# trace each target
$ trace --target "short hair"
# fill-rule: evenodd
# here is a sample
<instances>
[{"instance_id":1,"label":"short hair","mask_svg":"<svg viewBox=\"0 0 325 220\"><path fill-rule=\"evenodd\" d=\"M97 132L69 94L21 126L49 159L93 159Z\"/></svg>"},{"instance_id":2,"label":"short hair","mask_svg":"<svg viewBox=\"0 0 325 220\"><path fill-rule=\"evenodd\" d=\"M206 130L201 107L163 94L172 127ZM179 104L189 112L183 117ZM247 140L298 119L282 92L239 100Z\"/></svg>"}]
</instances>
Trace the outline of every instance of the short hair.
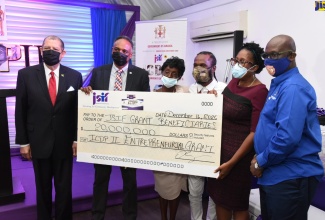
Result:
<instances>
[{"instance_id":1,"label":"short hair","mask_svg":"<svg viewBox=\"0 0 325 220\"><path fill-rule=\"evenodd\" d=\"M243 44L243 45L240 50L245 49L251 52L253 56L254 62L254 64L258 65L259 67L256 71L255 73L259 73L263 70L264 66L264 61L261 56L264 52L264 48L261 48L258 43L250 42L252 43L247 43Z\"/></svg>"},{"instance_id":2,"label":"short hair","mask_svg":"<svg viewBox=\"0 0 325 220\"><path fill-rule=\"evenodd\" d=\"M185 65L184 60L175 56L171 56L173 57L168 58L163 64L161 68L161 71L164 71L166 67L174 68L178 69L178 76L180 79L183 75L185 71Z\"/></svg>"},{"instance_id":3,"label":"short hair","mask_svg":"<svg viewBox=\"0 0 325 220\"><path fill-rule=\"evenodd\" d=\"M58 36L52 35L48 35L50 36L45 37L42 44L42 47L44 47L44 44L47 39L55 40L59 40L61 42L61 46L64 51L64 43Z\"/></svg>"},{"instance_id":4,"label":"short hair","mask_svg":"<svg viewBox=\"0 0 325 220\"><path fill-rule=\"evenodd\" d=\"M121 39L127 40L131 45L132 49L133 47L133 43L131 39L127 36L125 35L120 35L122 36L118 36L115 40L114 42L115 42Z\"/></svg>"},{"instance_id":5,"label":"short hair","mask_svg":"<svg viewBox=\"0 0 325 220\"><path fill-rule=\"evenodd\" d=\"M202 51L197 54L198 55L202 54L205 55L209 55L211 60L212 60L212 66L216 66L217 62L217 60L215 56L212 52L206 51Z\"/></svg>"}]
</instances>

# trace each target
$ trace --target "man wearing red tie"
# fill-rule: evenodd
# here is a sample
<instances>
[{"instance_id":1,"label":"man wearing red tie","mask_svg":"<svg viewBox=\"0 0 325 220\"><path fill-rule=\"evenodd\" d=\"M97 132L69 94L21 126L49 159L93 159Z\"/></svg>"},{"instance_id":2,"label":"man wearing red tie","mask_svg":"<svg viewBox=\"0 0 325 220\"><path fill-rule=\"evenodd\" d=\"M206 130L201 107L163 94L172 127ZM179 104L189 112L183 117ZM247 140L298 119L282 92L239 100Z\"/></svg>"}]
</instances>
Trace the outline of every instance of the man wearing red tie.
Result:
<instances>
[{"instance_id":1,"label":"man wearing red tie","mask_svg":"<svg viewBox=\"0 0 325 220\"><path fill-rule=\"evenodd\" d=\"M129 91L150 91L148 72L136 66L129 64L129 61L132 57L132 52L133 44L130 38L126 36L118 36L115 40L112 50L112 56L114 64L104 65L92 70L92 77L90 81L90 86L81 89L87 94L93 90ZM109 165L94 164L95 170L95 177L93 191L92 220L103 220L105 215L108 186L112 167ZM121 171L123 180L123 202L122 206L123 216L125 220L135 220L137 216L137 193L136 170L137 169L121 167Z\"/></svg>"},{"instance_id":2,"label":"man wearing red tie","mask_svg":"<svg viewBox=\"0 0 325 220\"><path fill-rule=\"evenodd\" d=\"M20 152L23 157L33 162L36 186L37 202L37 215L39 220L52 220L52 180L54 177L55 197L55 220L72 220L72 165L73 161L72 156L76 156L77 124L77 91L82 85L82 74L59 63L66 53L63 42L59 37L51 35L45 38L42 45L41 50L42 57L44 62L40 64L22 69L18 71L16 105L15 113L16 131L16 143L21 145Z\"/></svg>"}]
</instances>

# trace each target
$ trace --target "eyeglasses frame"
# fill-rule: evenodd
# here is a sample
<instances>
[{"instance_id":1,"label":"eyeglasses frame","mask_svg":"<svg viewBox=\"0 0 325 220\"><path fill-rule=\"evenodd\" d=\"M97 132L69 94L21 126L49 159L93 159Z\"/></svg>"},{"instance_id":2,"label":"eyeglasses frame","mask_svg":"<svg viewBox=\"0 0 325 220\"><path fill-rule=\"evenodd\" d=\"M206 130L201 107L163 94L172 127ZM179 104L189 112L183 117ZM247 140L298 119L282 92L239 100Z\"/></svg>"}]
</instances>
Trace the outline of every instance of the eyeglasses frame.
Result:
<instances>
[{"instance_id":1,"label":"eyeglasses frame","mask_svg":"<svg viewBox=\"0 0 325 220\"><path fill-rule=\"evenodd\" d=\"M279 59L279 56L285 53L289 52L291 54L288 54L288 56L295 52L291 50L288 50L280 52L262 53L261 55L262 59L273 59L274 60ZM271 56L275 56L272 58L271 57Z\"/></svg>"}]
</instances>

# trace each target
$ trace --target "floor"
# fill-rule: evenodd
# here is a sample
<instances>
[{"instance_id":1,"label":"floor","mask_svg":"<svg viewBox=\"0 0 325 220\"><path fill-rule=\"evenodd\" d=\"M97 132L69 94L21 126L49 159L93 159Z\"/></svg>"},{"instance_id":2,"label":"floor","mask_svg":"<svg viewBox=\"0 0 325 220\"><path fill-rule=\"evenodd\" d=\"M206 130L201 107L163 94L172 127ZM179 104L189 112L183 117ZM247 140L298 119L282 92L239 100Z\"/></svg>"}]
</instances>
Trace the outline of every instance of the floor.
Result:
<instances>
[{"instance_id":1,"label":"floor","mask_svg":"<svg viewBox=\"0 0 325 220\"><path fill-rule=\"evenodd\" d=\"M34 175L32 164L30 161L22 161L19 155L11 158L12 172L14 183L19 182L20 187L25 191L25 199L21 201L4 205L0 205L0 220L36 220L36 193ZM92 197L92 189L94 177L94 169L93 164L85 163L74 161L73 170L73 184L72 188L73 194L73 212L84 217L78 219L90 219L90 213L87 211L91 209ZM138 195L138 200L140 201L157 198L157 194L154 190L154 179L152 171L148 170L137 169ZM107 204L109 206L114 206L121 204L122 196L122 179L119 167L113 167L109 187L109 198ZM54 200L54 189L52 199ZM121 219L119 216L115 219Z\"/></svg>"},{"instance_id":2,"label":"floor","mask_svg":"<svg viewBox=\"0 0 325 220\"><path fill-rule=\"evenodd\" d=\"M31 161L22 161L19 156L11 157L12 169L12 175L14 179L18 179L25 192L25 198L23 201L5 205L0 205L0 220L36 220L35 186L33 169ZM94 172L93 164L81 163L74 160L73 179L73 220L91 220L91 212L92 188ZM139 201L138 206L138 220L160 220L160 214L159 201L157 197L157 193L154 190L154 181L152 171L137 169L138 191L138 197ZM123 219L121 208L122 187L120 171L118 167L114 167L112 171L112 176L109 189L109 199L105 219L114 220L119 220ZM181 198L177 214L176 219L181 220L190 220L190 209L187 192L181 193ZM207 196L204 196L203 201L203 207L206 213L207 205Z\"/></svg>"},{"instance_id":3,"label":"floor","mask_svg":"<svg viewBox=\"0 0 325 220\"><path fill-rule=\"evenodd\" d=\"M145 200L138 203L138 220L161 220L160 215L159 202L157 198L155 199ZM190 208L188 198L188 194L184 192L181 194L181 198L176 217L177 220L190 220ZM120 204L116 206L107 207L106 211L105 220L122 220L123 218ZM73 220L91 220L91 212L89 211L84 212L74 213ZM208 200L206 196L203 200L203 204L204 212L206 214ZM204 214L203 219L205 219L205 214Z\"/></svg>"}]
</instances>

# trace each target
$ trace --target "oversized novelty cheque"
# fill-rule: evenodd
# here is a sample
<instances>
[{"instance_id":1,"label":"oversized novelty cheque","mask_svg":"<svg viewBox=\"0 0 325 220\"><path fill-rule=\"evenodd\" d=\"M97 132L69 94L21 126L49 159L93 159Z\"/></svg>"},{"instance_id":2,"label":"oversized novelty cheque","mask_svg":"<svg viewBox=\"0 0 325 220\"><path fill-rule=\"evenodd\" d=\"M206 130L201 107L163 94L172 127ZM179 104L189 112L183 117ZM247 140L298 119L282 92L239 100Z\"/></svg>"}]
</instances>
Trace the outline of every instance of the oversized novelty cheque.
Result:
<instances>
[{"instance_id":1,"label":"oversized novelty cheque","mask_svg":"<svg viewBox=\"0 0 325 220\"><path fill-rule=\"evenodd\" d=\"M220 164L220 154L222 119L222 95L204 94L175 93L113 91L94 91L88 96L79 90L78 111L78 146L77 161L137 168L210 177L216 177L214 171Z\"/></svg>"}]
</instances>

